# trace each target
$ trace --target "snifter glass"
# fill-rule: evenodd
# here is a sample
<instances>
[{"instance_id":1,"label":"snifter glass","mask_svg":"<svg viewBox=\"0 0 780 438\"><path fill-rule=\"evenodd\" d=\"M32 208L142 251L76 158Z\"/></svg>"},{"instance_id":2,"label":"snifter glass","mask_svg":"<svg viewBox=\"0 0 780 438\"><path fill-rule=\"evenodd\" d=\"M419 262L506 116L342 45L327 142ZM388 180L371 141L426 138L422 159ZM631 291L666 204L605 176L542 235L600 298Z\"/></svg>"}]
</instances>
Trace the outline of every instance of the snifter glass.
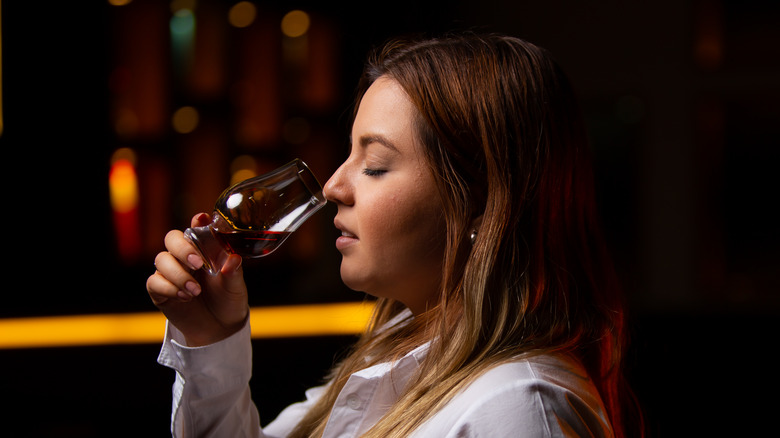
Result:
<instances>
[{"instance_id":1,"label":"snifter glass","mask_svg":"<svg viewBox=\"0 0 780 438\"><path fill-rule=\"evenodd\" d=\"M231 186L222 193L215 205L211 223L207 226L188 228L184 234L201 253L205 268L210 275L217 275L231 253L250 258L263 257L273 252L307 219L326 204L321 185L305 163L297 158L289 163L266 174L248 179Z\"/></svg>"}]
</instances>

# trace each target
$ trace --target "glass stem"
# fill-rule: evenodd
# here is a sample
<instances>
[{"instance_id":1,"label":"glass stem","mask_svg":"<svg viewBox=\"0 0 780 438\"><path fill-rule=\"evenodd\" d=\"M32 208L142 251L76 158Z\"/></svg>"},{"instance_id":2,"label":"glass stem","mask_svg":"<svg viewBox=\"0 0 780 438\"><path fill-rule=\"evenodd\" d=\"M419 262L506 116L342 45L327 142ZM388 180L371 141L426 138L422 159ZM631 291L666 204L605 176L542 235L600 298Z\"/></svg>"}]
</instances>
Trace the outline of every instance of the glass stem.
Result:
<instances>
[{"instance_id":1,"label":"glass stem","mask_svg":"<svg viewBox=\"0 0 780 438\"><path fill-rule=\"evenodd\" d=\"M188 238L198 250L204 262L204 269L211 275L217 275L229 257L229 253L224 249L215 235L212 226L208 226L189 228L184 233L186 238Z\"/></svg>"}]
</instances>

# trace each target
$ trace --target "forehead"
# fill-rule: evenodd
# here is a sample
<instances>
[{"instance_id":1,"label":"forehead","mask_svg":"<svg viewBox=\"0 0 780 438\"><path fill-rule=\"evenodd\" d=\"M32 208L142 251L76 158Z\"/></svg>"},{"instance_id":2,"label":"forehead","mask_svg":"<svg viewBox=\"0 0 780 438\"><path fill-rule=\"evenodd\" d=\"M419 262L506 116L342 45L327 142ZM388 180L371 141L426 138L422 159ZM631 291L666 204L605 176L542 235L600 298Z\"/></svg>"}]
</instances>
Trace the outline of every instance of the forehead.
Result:
<instances>
[{"instance_id":1,"label":"forehead","mask_svg":"<svg viewBox=\"0 0 780 438\"><path fill-rule=\"evenodd\" d=\"M385 129L410 128L417 110L399 84L392 79L380 78L369 87L360 102L353 126L353 130L357 128L372 129Z\"/></svg>"},{"instance_id":2,"label":"forehead","mask_svg":"<svg viewBox=\"0 0 780 438\"><path fill-rule=\"evenodd\" d=\"M375 104L379 103L384 105L399 106L407 105L411 106L411 102L403 89L399 83L393 79L385 76L382 76L372 83L366 91L361 101L361 106L365 104Z\"/></svg>"},{"instance_id":3,"label":"forehead","mask_svg":"<svg viewBox=\"0 0 780 438\"><path fill-rule=\"evenodd\" d=\"M405 92L396 81L382 77L373 83L366 92L361 100L352 128L352 141L354 145L366 146L376 139L384 139L401 152L405 150L416 149L417 138L414 121L417 111Z\"/></svg>"}]
</instances>

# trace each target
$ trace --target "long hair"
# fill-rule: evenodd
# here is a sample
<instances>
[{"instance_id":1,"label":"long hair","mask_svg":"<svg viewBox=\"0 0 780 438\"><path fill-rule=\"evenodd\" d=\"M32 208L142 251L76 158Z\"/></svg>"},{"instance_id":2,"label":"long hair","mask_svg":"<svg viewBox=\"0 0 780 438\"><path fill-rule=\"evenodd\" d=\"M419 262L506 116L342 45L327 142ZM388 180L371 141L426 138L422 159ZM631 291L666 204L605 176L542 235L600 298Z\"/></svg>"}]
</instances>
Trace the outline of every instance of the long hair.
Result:
<instances>
[{"instance_id":1,"label":"long hair","mask_svg":"<svg viewBox=\"0 0 780 438\"><path fill-rule=\"evenodd\" d=\"M584 365L599 390L617 437L626 434L625 399L629 393L621 369L625 343L625 319L620 290L598 223L588 143L574 93L564 73L545 50L519 39L496 35L461 34L422 40L395 40L371 55L358 88L357 104L369 86L381 76L397 81L418 110L416 128L444 205L446 225L446 248L443 264L441 293L437 305L408 323L378 330L404 308L391 299L379 299L372 323L351 354L334 371L328 392L296 429L297 436L320 436L336 397L351 373L369 365L395 358L430 340L430 351L400 398L366 435L379 437L404 436L417 428L464 387L489 368L519 356L555 352L573 355ZM474 228L477 232L474 243L468 238Z\"/></svg>"}]
</instances>

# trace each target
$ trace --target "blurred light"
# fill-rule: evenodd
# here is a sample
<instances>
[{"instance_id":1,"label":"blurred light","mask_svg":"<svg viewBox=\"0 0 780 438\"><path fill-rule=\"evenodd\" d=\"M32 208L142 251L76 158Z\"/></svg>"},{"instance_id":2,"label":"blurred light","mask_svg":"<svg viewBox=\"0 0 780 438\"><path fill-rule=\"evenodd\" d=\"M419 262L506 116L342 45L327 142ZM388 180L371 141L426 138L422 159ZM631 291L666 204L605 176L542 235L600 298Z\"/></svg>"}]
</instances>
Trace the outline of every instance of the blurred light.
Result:
<instances>
[{"instance_id":1,"label":"blurred light","mask_svg":"<svg viewBox=\"0 0 780 438\"><path fill-rule=\"evenodd\" d=\"M230 185L236 184L238 183L257 176L257 173L248 169L241 169L231 174Z\"/></svg>"},{"instance_id":2,"label":"blurred light","mask_svg":"<svg viewBox=\"0 0 780 438\"><path fill-rule=\"evenodd\" d=\"M164 330L165 318L159 313L151 312L147 313L118 315L87 315L0 319L0 348L32 348L134 343L160 341Z\"/></svg>"},{"instance_id":3,"label":"blurred light","mask_svg":"<svg viewBox=\"0 0 780 438\"><path fill-rule=\"evenodd\" d=\"M118 149L112 154L110 162L113 164L118 161L125 160L129 162L134 167L137 163L136 154L133 149L124 147Z\"/></svg>"},{"instance_id":4,"label":"blurred light","mask_svg":"<svg viewBox=\"0 0 780 438\"><path fill-rule=\"evenodd\" d=\"M230 166L231 174L241 170L249 170L256 173L257 165L257 161L253 156L249 155L241 155L233 159Z\"/></svg>"},{"instance_id":5,"label":"blurred light","mask_svg":"<svg viewBox=\"0 0 780 438\"><path fill-rule=\"evenodd\" d=\"M113 221L118 253L122 260L129 263L134 262L141 253L140 223L138 207L139 199L139 189L135 167L136 161L135 154L130 148L120 148L112 155L109 176L109 190L110 202L113 212Z\"/></svg>"},{"instance_id":6,"label":"blurred light","mask_svg":"<svg viewBox=\"0 0 780 438\"><path fill-rule=\"evenodd\" d=\"M240 28L246 27L252 24L256 17L256 8L254 4L248 1L241 1L231 7L228 13L228 21L232 26Z\"/></svg>"},{"instance_id":7,"label":"blurred light","mask_svg":"<svg viewBox=\"0 0 780 438\"><path fill-rule=\"evenodd\" d=\"M181 8L174 11L170 21L171 54L173 59L173 66L177 77L184 77L189 71L192 58L196 23L195 16L191 8Z\"/></svg>"},{"instance_id":8,"label":"blurred light","mask_svg":"<svg viewBox=\"0 0 780 438\"><path fill-rule=\"evenodd\" d=\"M697 64L702 68L706 70L713 70L718 69L722 65L724 57L724 16L723 6L721 1L704 0L696 4L694 31L694 54Z\"/></svg>"},{"instance_id":9,"label":"blurred light","mask_svg":"<svg viewBox=\"0 0 780 438\"><path fill-rule=\"evenodd\" d=\"M37 348L148 343L160 343L164 336L165 316L159 312L142 312L144 313L82 315L0 319L0 349L17 348ZM341 303L261 307L250 308L251 337L256 338L270 338L357 335L364 330L372 314L374 306L371 302L349 302Z\"/></svg>"},{"instance_id":10,"label":"blurred light","mask_svg":"<svg viewBox=\"0 0 780 438\"><path fill-rule=\"evenodd\" d=\"M108 0L108 3L113 6L124 6L130 3L131 3L132 0Z\"/></svg>"},{"instance_id":11,"label":"blurred light","mask_svg":"<svg viewBox=\"0 0 780 438\"><path fill-rule=\"evenodd\" d=\"M294 10L287 13L283 18L281 24L281 29L284 35L293 38L303 36L308 31L310 23L309 15L305 12L300 10Z\"/></svg>"},{"instance_id":12,"label":"blurred light","mask_svg":"<svg viewBox=\"0 0 780 438\"><path fill-rule=\"evenodd\" d=\"M136 174L134 165L135 157L134 153L129 148L123 148L116 151L113 156L109 178L109 182L111 206L115 212L122 213L126 213L136 208L138 203L138 187Z\"/></svg>"},{"instance_id":13,"label":"blurred light","mask_svg":"<svg viewBox=\"0 0 780 438\"><path fill-rule=\"evenodd\" d=\"M195 17L191 9L183 8L175 11L170 21L170 29L173 34L185 36L191 35L193 33L195 25Z\"/></svg>"},{"instance_id":14,"label":"blurred light","mask_svg":"<svg viewBox=\"0 0 780 438\"><path fill-rule=\"evenodd\" d=\"M254 157L247 155L242 155L237 157L231 162L230 169L231 176L230 183L231 185L253 177L257 175L257 163Z\"/></svg>"},{"instance_id":15,"label":"blurred light","mask_svg":"<svg viewBox=\"0 0 780 438\"><path fill-rule=\"evenodd\" d=\"M170 4L170 8L172 13L176 14L175 13L181 10L186 9L191 11L195 10L196 4L196 0L172 0Z\"/></svg>"},{"instance_id":16,"label":"blurred light","mask_svg":"<svg viewBox=\"0 0 780 438\"><path fill-rule=\"evenodd\" d=\"M133 137L137 134L139 126L139 121L137 116L133 110L128 108L121 108L117 110L114 121L114 129L118 136L125 139Z\"/></svg>"},{"instance_id":17,"label":"blurred light","mask_svg":"<svg viewBox=\"0 0 780 438\"><path fill-rule=\"evenodd\" d=\"M176 132L184 134L192 132L197 128L199 121L199 113L194 107L188 106L184 106L175 111L172 117L172 124L173 128Z\"/></svg>"}]
</instances>

